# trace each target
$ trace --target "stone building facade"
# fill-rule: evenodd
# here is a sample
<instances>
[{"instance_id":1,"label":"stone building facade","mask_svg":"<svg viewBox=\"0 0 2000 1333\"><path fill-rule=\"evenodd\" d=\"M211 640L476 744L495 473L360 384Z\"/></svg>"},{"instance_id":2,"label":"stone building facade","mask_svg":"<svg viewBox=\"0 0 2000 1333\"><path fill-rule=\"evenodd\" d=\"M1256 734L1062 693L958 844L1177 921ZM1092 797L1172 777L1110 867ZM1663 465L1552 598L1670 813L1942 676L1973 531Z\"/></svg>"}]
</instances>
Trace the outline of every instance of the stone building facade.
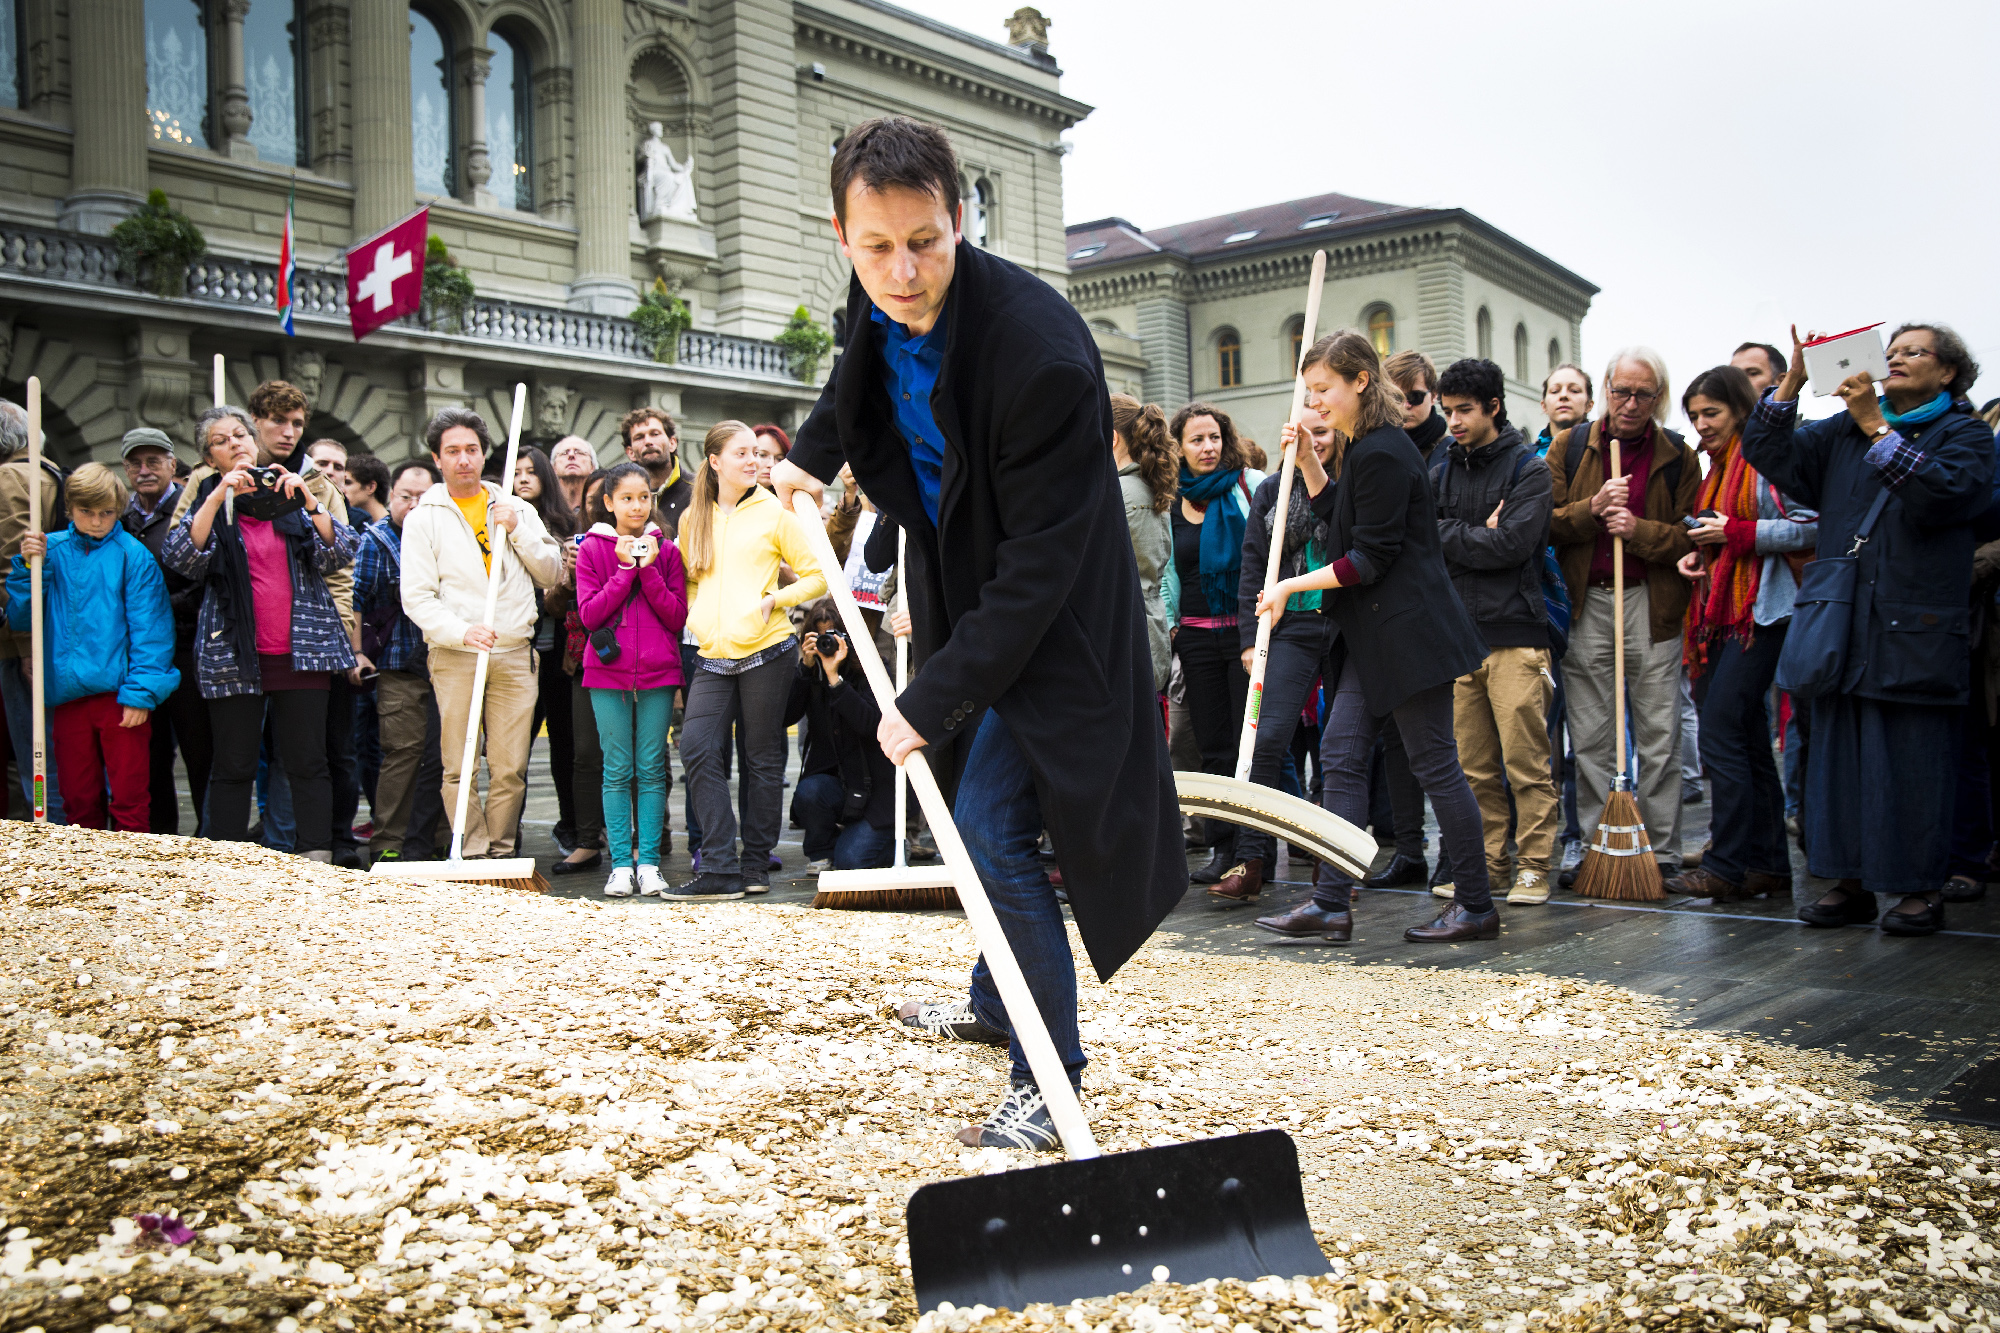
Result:
<instances>
[{"instance_id":1,"label":"stone building facade","mask_svg":"<svg viewBox=\"0 0 2000 1333\"><path fill-rule=\"evenodd\" d=\"M1414 346L1443 366L1475 354L1498 362L1508 377L1508 414L1517 424L1540 426L1540 381L1554 365L1579 357L1580 324L1598 288L1462 209L1404 208L1334 193L1146 231L1115 217L1068 227L1069 297L1095 329L1112 387L1160 404L1169 414L1192 398L1206 399L1229 411L1245 434L1273 444L1287 415L1313 251L1325 248L1329 260L1318 329L1323 334L1343 326L1366 329L1384 354Z\"/></svg>"},{"instance_id":2,"label":"stone building facade","mask_svg":"<svg viewBox=\"0 0 2000 1333\"><path fill-rule=\"evenodd\" d=\"M705 425L729 417L795 424L817 393L772 339L799 304L829 326L844 302L848 267L834 245L826 180L831 148L853 123L892 111L938 121L951 131L965 164L970 230L992 248L1063 286L1062 133L1091 109L1063 96L1040 14L1016 13L1006 41L990 41L871 0L0 0L0 168L0 394L19 400L29 374L44 382L51 452L66 464L112 457L126 428L154 424L180 439L208 397L211 356L224 354L233 402L262 377L290 377L315 400L310 429L395 460L415 452L423 421L445 404L475 404L502 422L514 381L532 385L532 438L581 433L612 457L616 419L636 404L661 404L681 419L683 447L697 449ZM428 203L432 229L473 277L479 295L457 326L410 317L355 344L345 312L344 249ZM156 187L203 229L209 248L175 296L154 296L120 271L106 234ZM692 165L693 214L640 218L636 154L656 121L675 160ZM677 287L694 316L670 363L651 359L626 316L657 275ZM280 332L274 308L275 265L287 199L294 199L299 258L294 338Z\"/></svg>"}]
</instances>

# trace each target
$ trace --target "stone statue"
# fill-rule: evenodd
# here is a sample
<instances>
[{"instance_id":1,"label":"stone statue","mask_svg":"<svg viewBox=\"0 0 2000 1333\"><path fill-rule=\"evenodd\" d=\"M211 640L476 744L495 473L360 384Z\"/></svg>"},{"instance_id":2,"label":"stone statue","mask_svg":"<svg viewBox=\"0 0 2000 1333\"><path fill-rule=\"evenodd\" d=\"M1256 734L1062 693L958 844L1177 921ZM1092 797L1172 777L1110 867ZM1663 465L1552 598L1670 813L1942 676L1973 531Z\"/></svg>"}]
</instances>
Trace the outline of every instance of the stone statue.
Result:
<instances>
[{"instance_id":1,"label":"stone statue","mask_svg":"<svg viewBox=\"0 0 2000 1333\"><path fill-rule=\"evenodd\" d=\"M1021 7L1006 20L1009 44L1014 46L1047 49L1050 20L1034 7Z\"/></svg>"},{"instance_id":2,"label":"stone statue","mask_svg":"<svg viewBox=\"0 0 2000 1333\"><path fill-rule=\"evenodd\" d=\"M645 222L663 218L695 222L697 214L692 151L686 164L679 161L664 138L661 122L655 121L648 124L648 137L641 143L638 155L639 169L640 221Z\"/></svg>"},{"instance_id":3,"label":"stone statue","mask_svg":"<svg viewBox=\"0 0 2000 1333\"><path fill-rule=\"evenodd\" d=\"M534 412L534 438L556 441L569 433L572 392L570 385L542 382L537 384Z\"/></svg>"},{"instance_id":4,"label":"stone statue","mask_svg":"<svg viewBox=\"0 0 2000 1333\"><path fill-rule=\"evenodd\" d=\"M299 347L292 350L287 359L286 373L288 381L303 393L312 407L316 408L324 380L326 362L322 353L308 347Z\"/></svg>"}]
</instances>

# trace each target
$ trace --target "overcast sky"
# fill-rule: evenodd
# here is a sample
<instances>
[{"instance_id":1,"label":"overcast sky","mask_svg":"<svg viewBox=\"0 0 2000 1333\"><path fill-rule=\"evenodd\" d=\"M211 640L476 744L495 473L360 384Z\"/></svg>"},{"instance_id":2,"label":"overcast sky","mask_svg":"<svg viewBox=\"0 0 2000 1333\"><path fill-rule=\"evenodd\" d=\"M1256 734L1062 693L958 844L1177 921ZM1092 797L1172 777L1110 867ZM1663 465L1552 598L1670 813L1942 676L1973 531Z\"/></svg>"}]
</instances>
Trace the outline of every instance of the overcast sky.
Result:
<instances>
[{"instance_id":1,"label":"overcast sky","mask_svg":"<svg viewBox=\"0 0 2000 1333\"><path fill-rule=\"evenodd\" d=\"M2000 396L2000 102L1993 73L2000 54L2000 3L1948 0L1906 7L1880 0L1689 0L1669 6L1557 0L1431 0L1423 5L1163 1L1141 6L1097 0L1045 0L1065 92L1097 109L1068 135L1064 210L1069 223L1117 214L1146 229L1329 190L1397 204L1464 207L1602 288L1583 325L1584 360L1594 376L1614 348L1639 341L1660 349L1672 371L1674 405L1686 380L1752 338L1788 348L1787 324L1841 331L1880 320L1931 319L1956 326L1985 367L1974 400ZM1001 41L1010 0L897 0L907 8Z\"/></svg>"}]
</instances>

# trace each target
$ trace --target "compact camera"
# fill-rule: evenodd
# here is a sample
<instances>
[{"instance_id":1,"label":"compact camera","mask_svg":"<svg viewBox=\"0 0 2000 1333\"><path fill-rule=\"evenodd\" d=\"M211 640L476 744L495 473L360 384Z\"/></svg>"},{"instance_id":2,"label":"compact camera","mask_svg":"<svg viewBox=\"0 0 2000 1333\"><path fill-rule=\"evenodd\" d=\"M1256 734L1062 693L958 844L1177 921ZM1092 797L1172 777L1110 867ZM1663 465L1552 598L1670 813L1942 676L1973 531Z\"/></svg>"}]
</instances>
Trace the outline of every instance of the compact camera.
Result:
<instances>
[{"instance_id":1,"label":"compact camera","mask_svg":"<svg viewBox=\"0 0 2000 1333\"><path fill-rule=\"evenodd\" d=\"M635 563L643 563L657 553L657 540L649 535L644 535L631 539L628 551Z\"/></svg>"},{"instance_id":2,"label":"compact camera","mask_svg":"<svg viewBox=\"0 0 2000 1333\"><path fill-rule=\"evenodd\" d=\"M274 466L254 466L244 470L256 489L239 496L231 496L232 510L263 521L272 521L287 514L303 510L307 504L302 492L290 495L282 489L284 470Z\"/></svg>"}]
</instances>

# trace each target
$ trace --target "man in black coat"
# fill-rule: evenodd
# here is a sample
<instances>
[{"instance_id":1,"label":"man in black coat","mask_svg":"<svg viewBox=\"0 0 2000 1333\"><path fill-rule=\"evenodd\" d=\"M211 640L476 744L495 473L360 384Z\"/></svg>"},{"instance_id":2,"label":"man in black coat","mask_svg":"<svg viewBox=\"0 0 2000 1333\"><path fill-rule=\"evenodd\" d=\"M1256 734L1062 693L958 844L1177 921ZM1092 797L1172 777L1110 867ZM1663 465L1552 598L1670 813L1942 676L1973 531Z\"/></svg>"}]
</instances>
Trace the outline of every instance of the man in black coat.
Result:
<instances>
[{"instance_id":1,"label":"man in black coat","mask_svg":"<svg viewBox=\"0 0 2000 1333\"><path fill-rule=\"evenodd\" d=\"M1157 710L1139 584L1110 452L1112 428L1101 363L1086 324L1062 296L1035 276L963 240L956 154L940 128L892 116L850 130L831 165L836 234L855 267L847 312L848 346L788 458L773 469L773 486L786 504L795 489L818 495L845 462L872 502L908 532L909 606L921 668L879 726L883 750L897 763L924 746L942 779L956 782L955 819L1073 1084L1085 1064L1077 1028L1074 970L1060 906L1035 852L1045 826L1063 867L1072 908L1094 968L1108 980L1186 891L1187 875L1166 742ZM987 1122L960 1133L965 1143L1051 1150L1058 1139L983 959L965 1002L906 1007L905 1021L943 1036L1011 1044L1011 1090Z\"/></svg>"}]
</instances>

